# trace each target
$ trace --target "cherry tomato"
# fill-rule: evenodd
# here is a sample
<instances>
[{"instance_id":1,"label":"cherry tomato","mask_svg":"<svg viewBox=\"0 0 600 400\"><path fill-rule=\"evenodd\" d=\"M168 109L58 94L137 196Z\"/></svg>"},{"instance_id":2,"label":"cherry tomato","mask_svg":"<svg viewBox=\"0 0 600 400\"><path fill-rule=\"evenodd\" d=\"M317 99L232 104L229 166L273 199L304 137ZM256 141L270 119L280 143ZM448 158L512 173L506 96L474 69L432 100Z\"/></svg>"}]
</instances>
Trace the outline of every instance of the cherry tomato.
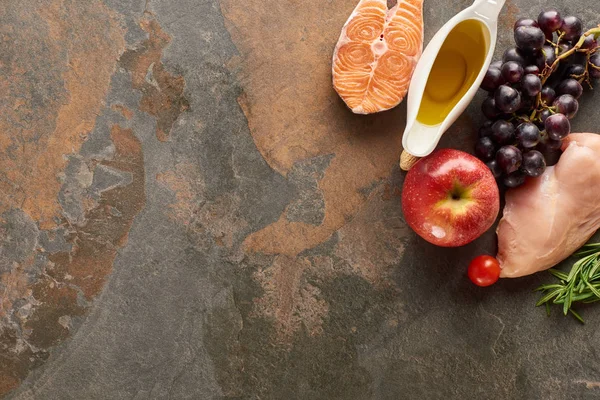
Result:
<instances>
[{"instance_id":1,"label":"cherry tomato","mask_svg":"<svg viewBox=\"0 0 600 400\"><path fill-rule=\"evenodd\" d=\"M468 270L468 275L471 281L476 285L483 287L492 285L498 281L500 274L500 266L498 261L496 258L486 255L482 255L473 259L469 265Z\"/></svg>"}]
</instances>

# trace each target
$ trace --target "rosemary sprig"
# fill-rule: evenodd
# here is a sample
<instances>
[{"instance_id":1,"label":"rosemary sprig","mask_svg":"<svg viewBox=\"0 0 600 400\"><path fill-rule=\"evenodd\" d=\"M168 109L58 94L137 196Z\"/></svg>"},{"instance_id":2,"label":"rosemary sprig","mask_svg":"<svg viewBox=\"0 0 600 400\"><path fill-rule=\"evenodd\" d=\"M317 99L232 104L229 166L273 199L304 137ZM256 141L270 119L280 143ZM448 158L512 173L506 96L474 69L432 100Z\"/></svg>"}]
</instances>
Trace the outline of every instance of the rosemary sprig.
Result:
<instances>
[{"instance_id":1,"label":"rosemary sprig","mask_svg":"<svg viewBox=\"0 0 600 400\"><path fill-rule=\"evenodd\" d=\"M600 301L600 243L594 243L585 245L574 255L580 259L574 263L569 273L554 269L548 270L552 275L559 280L559 283L548 284L539 286L536 290L541 292L542 296L535 306L546 305L547 312L549 313L549 303L562 304L563 313L566 315L569 313L583 324L583 319L572 307L574 303L589 303Z\"/></svg>"}]
</instances>

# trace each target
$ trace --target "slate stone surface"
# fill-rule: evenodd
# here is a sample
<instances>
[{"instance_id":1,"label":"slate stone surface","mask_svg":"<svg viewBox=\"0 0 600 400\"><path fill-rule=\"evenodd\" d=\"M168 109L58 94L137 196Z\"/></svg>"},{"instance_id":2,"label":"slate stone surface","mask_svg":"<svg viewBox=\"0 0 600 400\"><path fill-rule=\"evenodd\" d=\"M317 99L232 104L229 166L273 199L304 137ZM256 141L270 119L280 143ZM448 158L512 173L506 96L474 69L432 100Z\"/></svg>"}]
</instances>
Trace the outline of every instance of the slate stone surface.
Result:
<instances>
[{"instance_id":1,"label":"slate stone surface","mask_svg":"<svg viewBox=\"0 0 600 400\"><path fill-rule=\"evenodd\" d=\"M545 274L503 282L486 290L473 287L465 277L465 267L474 255L495 250L494 232L461 249L440 249L423 242L404 224L399 198L404 176L397 167L406 106L376 116L352 116L330 86L330 57L341 27L355 5L355 0L220 0L7 0L0 3L0 88L0 396L16 399L600 399L599 307L584 308L585 327L555 312L549 317L534 307L537 296L530 291L550 278ZM592 1L508 0L501 17L498 55L511 44L513 22L520 16L536 16L543 7L553 5L584 18L588 26L600 22L600 5ZM478 123L480 96L444 137L442 145L470 150ZM426 39L471 1L424 1ZM573 126L576 131L598 131L597 95L587 92Z\"/></svg>"}]
</instances>

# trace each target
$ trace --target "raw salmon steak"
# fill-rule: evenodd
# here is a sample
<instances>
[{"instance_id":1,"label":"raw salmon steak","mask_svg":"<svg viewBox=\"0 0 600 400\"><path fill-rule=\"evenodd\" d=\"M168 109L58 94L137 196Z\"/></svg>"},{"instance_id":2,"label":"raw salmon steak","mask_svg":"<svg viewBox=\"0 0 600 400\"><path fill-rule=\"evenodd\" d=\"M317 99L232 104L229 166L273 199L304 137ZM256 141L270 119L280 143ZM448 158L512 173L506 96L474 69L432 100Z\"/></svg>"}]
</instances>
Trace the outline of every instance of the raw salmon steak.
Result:
<instances>
[{"instance_id":1,"label":"raw salmon steak","mask_svg":"<svg viewBox=\"0 0 600 400\"><path fill-rule=\"evenodd\" d=\"M368 114L390 109L399 104L405 96L416 64L422 52L423 38L422 0L399 0L395 7L388 9L386 0L361 0L344 26L333 54L333 85L336 91L354 113L361 114Z\"/></svg>"},{"instance_id":2,"label":"raw salmon steak","mask_svg":"<svg viewBox=\"0 0 600 400\"><path fill-rule=\"evenodd\" d=\"M498 258L501 268L501 277L512 278L532 274L552 267L568 257L586 242L600 227L600 135L589 133L570 134L563 142L564 152L556 165L548 167L539 178L528 180L524 185L506 192L506 203L502 218L497 229L498 241Z\"/></svg>"}]
</instances>

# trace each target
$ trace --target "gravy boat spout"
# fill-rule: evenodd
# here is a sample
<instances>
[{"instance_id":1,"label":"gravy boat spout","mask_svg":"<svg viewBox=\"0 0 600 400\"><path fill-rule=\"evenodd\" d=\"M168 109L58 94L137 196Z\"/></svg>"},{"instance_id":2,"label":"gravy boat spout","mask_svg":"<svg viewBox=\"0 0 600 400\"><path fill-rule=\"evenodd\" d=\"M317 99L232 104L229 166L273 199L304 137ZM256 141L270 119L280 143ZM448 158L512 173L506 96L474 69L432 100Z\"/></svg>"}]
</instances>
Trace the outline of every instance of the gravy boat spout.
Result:
<instances>
[{"instance_id":1,"label":"gravy boat spout","mask_svg":"<svg viewBox=\"0 0 600 400\"><path fill-rule=\"evenodd\" d=\"M421 56L411 80L407 101L407 123L402 142L405 151L417 157L424 157L434 150L443 134L464 111L475 95L491 62L496 44L498 16L506 0L475 0L474 4L456 15L435 34Z\"/></svg>"}]
</instances>

